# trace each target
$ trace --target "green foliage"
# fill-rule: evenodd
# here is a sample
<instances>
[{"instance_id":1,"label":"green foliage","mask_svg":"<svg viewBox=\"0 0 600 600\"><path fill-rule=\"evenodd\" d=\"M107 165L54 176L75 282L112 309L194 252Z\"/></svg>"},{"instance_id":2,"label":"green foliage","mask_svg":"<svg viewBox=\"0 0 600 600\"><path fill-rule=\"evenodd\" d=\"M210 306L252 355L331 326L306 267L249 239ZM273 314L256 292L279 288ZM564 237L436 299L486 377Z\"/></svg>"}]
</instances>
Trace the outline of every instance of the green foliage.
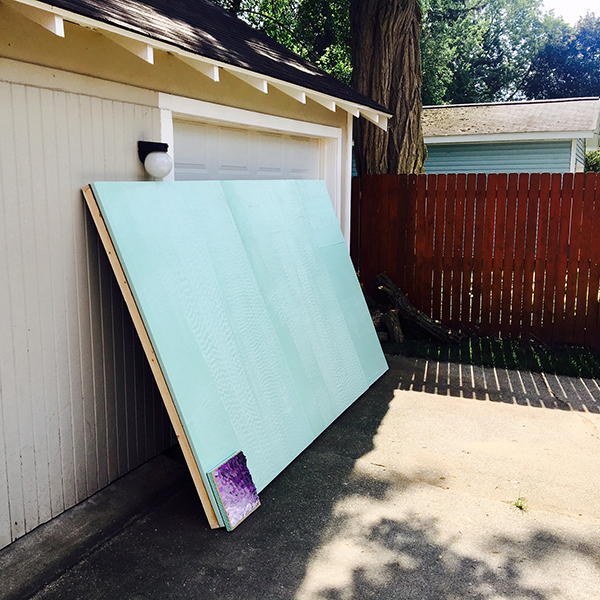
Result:
<instances>
[{"instance_id":1,"label":"green foliage","mask_svg":"<svg viewBox=\"0 0 600 600\"><path fill-rule=\"evenodd\" d=\"M529 507L527 499L519 494L516 500L510 503L515 507L523 512L527 512L529 509Z\"/></svg>"},{"instance_id":2,"label":"green foliage","mask_svg":"<svg viewBox=\"0 0 600 600\"><path fill-rule=\"evenodd\" d=\"M349 84L352 73L349 40L350 33L349 10L349 0L216 0L217 3L258 29L263 31L278 42L311 61L342 81Z\"/></svg>"},{"instance_id":3,"label":"green foliage","mask_svg":"<svg viewBox=\"0 0 600 600\"><path fill-rule=\"evenodd\" d=\"M492 102L519 96L521 86L533 59L551 32L562 22L550 15L542 15L541 0L428 0L424 6L423 30L421 40L423 75L422 95L424 104Z\"/></svg>"},{"instance_id":4,"label":"green foliage","mask_svg":"<svg viewBox=\"0 0 600 600\"><path fill-rule=\"evenodd\" d=\"M423 15L421 41L423 79L422 96L424 104L447 104L489 102L511 99L600 96L600 19L591 14L583 17L573 29L562 20L542 11L542 0L422 0ZM350 49L349 0L215 0L221 5L292 50L313 62L345 83L350 83L352 71Z\"/></svg>"},{"instance_id":5,"label":"green foliage","mask_svg":"<svg viewBox=\"0 0 600 600\"><path fill-rule=\"evenodd\" d=\"M595 151L591 151L586 153L585 162L585 172L591 172L600 173L600 149Z\"/></svg>"},{"instance_id":6,"label":"green foliage","mask_svg":"<svg viewBox=\"0 0 600 600\"><path fill-rule=\"evenodd\" d=\"M523 91L528 98L539 99L596 96L600 96L600 17L596 17L593 13L589 13L579 20L574 29L564 26L553 31L533 61Z\"/></svg>"}]
</instances>

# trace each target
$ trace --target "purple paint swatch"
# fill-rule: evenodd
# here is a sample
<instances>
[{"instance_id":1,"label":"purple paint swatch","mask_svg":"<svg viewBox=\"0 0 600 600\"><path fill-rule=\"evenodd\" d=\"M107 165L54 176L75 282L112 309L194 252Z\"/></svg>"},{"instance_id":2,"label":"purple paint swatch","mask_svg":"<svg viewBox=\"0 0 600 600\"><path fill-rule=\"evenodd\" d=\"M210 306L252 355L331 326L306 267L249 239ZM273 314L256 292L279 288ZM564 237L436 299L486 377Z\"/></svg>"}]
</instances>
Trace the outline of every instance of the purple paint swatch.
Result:
<instances>
[{"instance_id":1,"label":"purple paint swatch","mask_svg":"<svg viewBox=\"0 0 600 600\"><path fill-rule=\"evenodd\" d=\"M210 482L219 503L219 507L226 523L227 530L231 531L243 520L260 505L258 495L247 465L246 457L243 452L239 452L210 473Z\"/></svg>"}]
</instances>

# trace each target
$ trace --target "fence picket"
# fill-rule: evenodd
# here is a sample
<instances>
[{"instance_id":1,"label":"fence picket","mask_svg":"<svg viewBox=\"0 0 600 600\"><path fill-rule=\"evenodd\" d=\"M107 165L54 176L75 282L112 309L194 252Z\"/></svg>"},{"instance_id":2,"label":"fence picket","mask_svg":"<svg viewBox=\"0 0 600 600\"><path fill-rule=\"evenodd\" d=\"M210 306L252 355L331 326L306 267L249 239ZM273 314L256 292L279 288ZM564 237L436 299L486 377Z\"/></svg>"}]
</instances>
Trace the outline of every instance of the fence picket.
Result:
<instances>
[{"instance_id":1,"label":"fence picket","mask_svg":"<svg viewBox=\"0 0 600 600\"><path fill-rule=\"evenodd\" d=\"M350 209L351 213L350 251L353 264L356 272L360 272L360 246L361 223L362 219L361 214L361 199L360 178L354 176L351 183L351 205Z\"/></svg>"},{"instance_id":2,"label":"fence picket","mask_svg":"<svg viewBox=\"0 0 600 600\"><path fill-rule=\"evenodd\" d=\"M416 307L453 328L468 330L479 328L482 334L538 339L546 343L575 343L600 348L600 175L592 174L490 174L459 174L455 175L365 176L362 181L362 200L359 200L360 185L355 180L352 186L352 217L359 220L359 227L352 223L352 255L368 291L372 291L372 277L386 270L405 292Z\"/></svg>"},{"instance_id":3,"label":"fence picket","mask_svg":"<svg viewBox=\"0 0 600 600\"><path fill-rule=\"evenodd\" d=\"M555 312L556 292L558 283L558 273L557 269L559 252L559 239L560 221L562 178L561 174L552 174L550 186L549 215L547 246L546 276L544 295L544 302L541 339L544 343L551 343L556 325Z\"/></svg>"},{"instance_id":4,"label":"fence picket","mask_svg":"<svg viewBox=\"0 0 600 600\"><path fill-rule=\"evenodd\" d=\"M475 324L475 320L472 303L473 295L473 271L474 243L475 217L477 178L476 174L467 174L466 202L465 223L464 246L463 277L463 291L462 296L463 318L463 323L466 329L473 329Z\"/></svg>"},{"instance_id":5,"label":"fence picket","mask_svg":"<svg viewBox=\"0 0 600 600\"><path fill-rule=\"evenodd\" d=\"M481 303L480 332L484 335L490 335L491 303L492 281L492 270L494 247L496 202L498 178L497 174L490 174L487 178L487 188L483 205L485 209L483 220L482 260L481 289Z\"/></svg>"},{"instance_id":6,"label":"fence picket","mask_svg":"<svg viewBox=\"0 0 600 600\"><path fill-rule=\"evenodd\" d=\"M408 258L408 254L411 242L403 230L408 231L409 207L410 203L409 192L406 183L407 176L399 176L396 181L397 207L397 221L394 226L390 226L388 235L392 235L395 237L396 251L395 255L389 257L389 261L394 267L388 269L388 273L394 282L402 289L406 289L406 277Z\"/></svg>"},{"instance_id":7,"label":"fence picket","mask_svg":"<svg viewBox=\"0 0 600 600\"><path fill-rule=\"evenodd\" d=\"M364 176L362 181L361 226L360 239L361 243L359 263L360 265L360 275L367 291L372 293L372 287L373 271L375 270L374 263L376 259L378 250L375 246L377 238L373 235L375 224L378 219L380 209L377 205L377 189L375 189L375 177L371 176Z\"/></svg>"},{"instance_id":8,"label":"fence picket","mask_svg":"<svg viewBox=\"0 0 600 600\"><path fill-rule=\"evenodd\" d=\"M405 283L407 296L412 300L414 297L417 279L416 266L416 251L418 223L422 210L421 222L424 220L427 179L425 176L411 176L415 183L414 194L410 194L409 215L407 221L407 244L411 244L407 248L407 267Z\"/></svg>"},{"instance_id":9,"label":"fence picket","mask_svg":"<svg viewBox=\"0 0 600 600\"><path fill-rule=\"evenodd\" d=\"M442 319L441 303L443 268L443 255L444 249L443 245L445 220L446 198L446 186L447 174L438 175L437 186L437 191L435 199L434 236L432 275L432 311L431 316L435 319Z\"/></svg>"},{"instance_id":10,"label":"fence picket","mask_svg":"<svg viewBox=\"0 0 600 600\"><path fill-rule=\"evenodd\" d=\"M565 324L564 319L566 300L567 270L568 263L571 214L573 202L573 186L574 178L573 174L569 173L563 176L563 180L561 194L561 206L559 224L559 245L557 255L557 281L555 307L555 325L552 339L553 343L559 343L565 339Z\"/></svg>"},{"instance_id":11,"label":"fence picket","mask_svg":"<svg viewBox=\"0 0 600 600\"><path fill-rule=\"evenodd\" d=\"M427 210L429 198L429 177L424 177L425 187L423 195L419 194L417 201L417 219L415 225L415 256L414 260L415 268L414 273L415 283L412 300L413 303L418 309L425 310L425 295L423 290L426 289L426 276L425 255L427 251L425 241L427 229L427 221L428 217Z\"/></svg>"},{"instance_id":12,"label":"fence picket","mask_svg":"<svg viewBox=\"0 0 600 600\"><path fill-rule=\"evenodd\" d=\"M529 174L520 174L517 198L517 216L515 236L514 269L513 294L512 307L511 336L517 338L520 334L522 329L523 315L523 293L524 287L523 280L525 264L525 246L527 214L527 207L529 180Z\"/></svg>"},{"instance_id":13,"label":"fence picket","mask_svg":"<svg viewBox=\"0 0 600 600\"><path fill-rule=\"evenodd\" d=\"M421 302L420 308L428 314L432 315L432 293L433 281L432 281L434 261L434 229L435 209L438 179L436 175L432 175L427 177L427 187L426 206L421 243L419 250L419 254L422 261L423 267L422 273Z\"/></svg>"},{"instance_id":14,"label":"fence picket","mask_svg":"<svg viewBox=\"0 0 600 600\"><path fill-rule=\"evenodd\" d=\"M587 305L591 256L591 237L593 225L593 213L595 189L595 182L596 178L594 173L589 173L584 176L584 185L582 211L582 215L580 227L580 238L578 258L578 274L577 281L576 310L574 324L576 344L584 344L585 338Z\"/></svg>"},{"instance_id":15,"label":"fence picket","mask_svg":"<svg viewBox=\"0 0 600 600\"><path fill-rule=\"evenodd\" d=\"M498 174L497 179L496 212L496 218L494 234L492 272L492 283L490 313L490 334L498 334L500 331L500 326L502 311L502 289L504 276L503 269L503 261L505 253L506 235L506 206L508 179L506 174Z\"/></svg>"},{"instance_id":16,"label":"fence picket","mask_svg":"<svg viewBox=\"0 0 600 600\"><path fill-rule=\"evenodd\" d=\"M535 251L535 272L533 282L533 298L531 334L542 341L544 336L542 320L544 311L545 286L547 282L545 277L547 264L548 233L549 217L550 190L550 173L541 174L538 210L538 216L537 237Z\"/></svg>"},{"instance_id":17,"label":"fence picket","mask_svg":"<svg viewBox=\"0 0 600 600\"><path fill-rule=\"evenodd\" d=\"M581 228L583 201L584 177L583 173L577 173L574 178L572 212L571 215L569 248L567 266L566 304L564 316L564 338L567 343L577 343L577 333L573 329L573 317L575 313L577 298L577 285L579 273L579 256L581 236Z\"/></svg>"},{"instance_id":18,"label":"fence picket","mask_svg":"<svg viewBox=\"0 0 600 600\"><path fill-rule=\"evenodd\" d=\"M503 272L504 274L502 288L502 320L500 328L500 332L503 337L509 337L511 333L514 316L514 309L513 305L514 295L514 283L515 275L514 258L516 226L518 199L518 176L515 172L509 175L508 182L506 218L505 247L505 252L503 260Z\"/></svg>"},{"instance_id":19,"label":"fence picket","mask_svg":"<svg viewBox=\"0 0 600 600\"><path fill-rule=\"evenodd\" d=\"M466 194L466 181L467 179L465 174L458 174L456 180L455 216L454 223L454 243L452 269L453 273L452 302L452 314L449 326L455 329L459 329L463 320L464 309L462 301L464 280L463 282L464 242L465 206Z\"/></svg>"},{"instance_id":20,"label":"fence picket","mask_svg":"<svg viewBox=\"0 0 600 600\"><path fill-rule=\"evenodd\" d=\"M600 278L600 177L597 177L594 183L595 189L593 213L593 221L591 225L590 269L589 282L588 308L586 322L585 345L600 349L599 312Z\"/></svg>"},{"instance_id":21,"label":"fence picket","mask_svg":"<svg viewBox=\"0 0 600 600\"><path fill-rule=\"evenodd\" d=\"M537 246L537 229L538 211L540 188L540 181L541 177L539 173L535 173L530 175L527 198L527 214L525 226L525 248L523 268L523 285L522 316L521 337L529 340L532 327L533 287L535 264L535 258Z\"/></svg>"},{"instance_id":22,"label":"fence picket","mask_svg":"<svg viewBox=\"0 0 600 600\"><path fill-rule=\"evenodd\" d=\"M480 327L481 319L482 282L483 260L483 254L482 250L484 237L485 215L486 189L487 179L485 174L478 174L477 178L475 204L475 222L474 231L473 264L472 301L471 328L477 329Z\"/></svg>"},{"instance_id":23,"label":"fence picket","mask_svg":"<svg viewBox=\"0 0 600 600\"><path fill-rule=\"evenodd\" d=\"M401 199L400 191L401 187L400 179L403 178L404 187L401 189L406 190L406 180L407 176L390 175L387 179L386 189L388 200L388 220L382 229L381 234L387 238L387 252L381 257L382 263L382 271L385 270L394 281L403 286L404 266L400 267L399 259L400 249L400 245L406 243L405 236L399 236L400 222L400 204L406 204Z\"/></svg>"},{"instance_id":24,"label":"fence picket","mask_svg":"<svg viewBox=\"0 0 600 600\"><path fill-rule=\"evenodd\" d=\"M456 200L456 174L448 174L446 182L446 207L444 223L443 269L443 273L441 321L449 324L451 321L451 305L454 282L453 263L454 239L454 235Z\"/></svg>"}]
</instances>

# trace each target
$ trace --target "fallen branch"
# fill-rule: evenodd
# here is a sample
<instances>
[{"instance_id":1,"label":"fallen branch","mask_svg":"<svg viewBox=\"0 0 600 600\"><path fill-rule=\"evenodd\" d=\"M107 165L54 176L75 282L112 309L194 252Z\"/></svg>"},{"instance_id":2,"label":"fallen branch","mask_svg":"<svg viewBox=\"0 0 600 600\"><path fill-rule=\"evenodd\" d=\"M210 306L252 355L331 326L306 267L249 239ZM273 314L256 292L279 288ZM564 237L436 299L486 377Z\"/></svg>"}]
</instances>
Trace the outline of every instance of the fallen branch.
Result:
<instances>
[{"instance_id":1,"label":"fallen branch","mask_svg":"<svg viewBox=\"0 0 600 600\"><path fill-rule=\"evenodd\" d=\"M404 341L404 336L397 310L394 309L390 310L374 301L368 293L364 289L361 283L361 287L375 328L380 329L382 325L387 333L389 341L398 342Z\"/></svg>"},{"instance_id":2,"label":"fallen branch","mask_svg":"<svg viewBox=\"0 0 600 600\"><path fill-rule=\"evenodd\" d=\"M463 337L460 332L451 330L440 322L432 319L421 311L417 309L411 304L406 296L393 282L387 275L382 273L378 275L374 278L375 285L387 295L390 301L399 314L400 318L408 323L412 327L427 335L431 336L447 343L456 343Z\"/></svg>"}]
</instances>

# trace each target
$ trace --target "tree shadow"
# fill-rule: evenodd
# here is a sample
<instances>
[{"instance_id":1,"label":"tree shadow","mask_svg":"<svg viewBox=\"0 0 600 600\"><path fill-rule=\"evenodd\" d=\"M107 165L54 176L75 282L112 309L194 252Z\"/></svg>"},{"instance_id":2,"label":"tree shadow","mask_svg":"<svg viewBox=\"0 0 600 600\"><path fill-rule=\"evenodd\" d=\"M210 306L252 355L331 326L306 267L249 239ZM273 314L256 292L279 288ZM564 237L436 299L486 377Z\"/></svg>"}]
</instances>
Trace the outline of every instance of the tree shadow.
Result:
<instances>
[{"instance_id":1,"label":"tree shadow","mask_svg":"<svg viewBox=\"0 0 600 600\"><path fill-rule=\"evenodd\" d=\"M477 553L476 558L458 553L451 540L441 537L437 521L395 511L394 502L423 487L439 486L440 473L422 472L404 475L364 459L375 447L374 440L399 383L398 365L393 362L391 369L260 494L262 506L232 532L209 529L191 479L185 486L157 505L38 594L36 600L82 598L242 600L360 600L364 598L456 600L466 598L485 600L501 598L549 600L551 593L527 584L524 575L528 562L560 559L565 551L592 558L600 581L600 559L595 546L539 529L525 541L507 536ZM175 466L183 470L178 453L170 452Z\"/></svg>"},{"instance_id":2,"label":"tree shadow","mask_svg":"<svg viewBox=\"0 0 600 600\"><path fill-rule=\"evenodd\" d=\"M399 377L399 390L421 391L436 394L558 410L600 413L600 387L596 380L525 371L519 371L494 367L486 367L418 358L411 358L399 356L388 356L388 360Z\"/></svg>"},{"instance_id":3,"label":"tree shadow","mask_svg":"<svg viewBox=\"0 0 600 600\"><path fill-rule=\"evenodd\" d=\"M396 387L396 377L389 371L349 408L260 494L261 507L232 532L210 530L191 478L186 485L160 504L150 507L147 513L40 592L36 598L193 598L226 600L231 599L290 598L304 576L306 563L319 542L321 532L327 528L336 502L348 494L381 501L389 486L388 482L351 477L356 459L372 451L375 434L387 412ZM186 469L180 450L175 447L166 453L178 470Z\"/></svg>"},{"instance_id":4,"label":"tree shadow","mask_svg":"<svg viewBox=\"0 0 600 600\"><path fill-rule=\"evenodd\" d=\"M318 599L339 600L379 599L412 600L434 599L439 600L456 600L470 598L478 600L507 599L525 599L544 600L564 595L550 584L542 588L526 583L525 566L533 563L558 564L566 554L594 565L597 579L588 581L590 591L600 584L600 555L598 547L570 537L561 537L544 530L537 530L523 540L506 537L493 541L494 556L488 551L489 560L478 559L460 554L452 549L450 544L436 541L436 524L434 520L421 519L411 514L405 521L383 519L374 524L364 538L366 544L377 547L372 551L387 557L386 561L375 565L355 566L344 586L329 585L305 586L296 598L300 600Z\"/></svg>"}]
</instances>

